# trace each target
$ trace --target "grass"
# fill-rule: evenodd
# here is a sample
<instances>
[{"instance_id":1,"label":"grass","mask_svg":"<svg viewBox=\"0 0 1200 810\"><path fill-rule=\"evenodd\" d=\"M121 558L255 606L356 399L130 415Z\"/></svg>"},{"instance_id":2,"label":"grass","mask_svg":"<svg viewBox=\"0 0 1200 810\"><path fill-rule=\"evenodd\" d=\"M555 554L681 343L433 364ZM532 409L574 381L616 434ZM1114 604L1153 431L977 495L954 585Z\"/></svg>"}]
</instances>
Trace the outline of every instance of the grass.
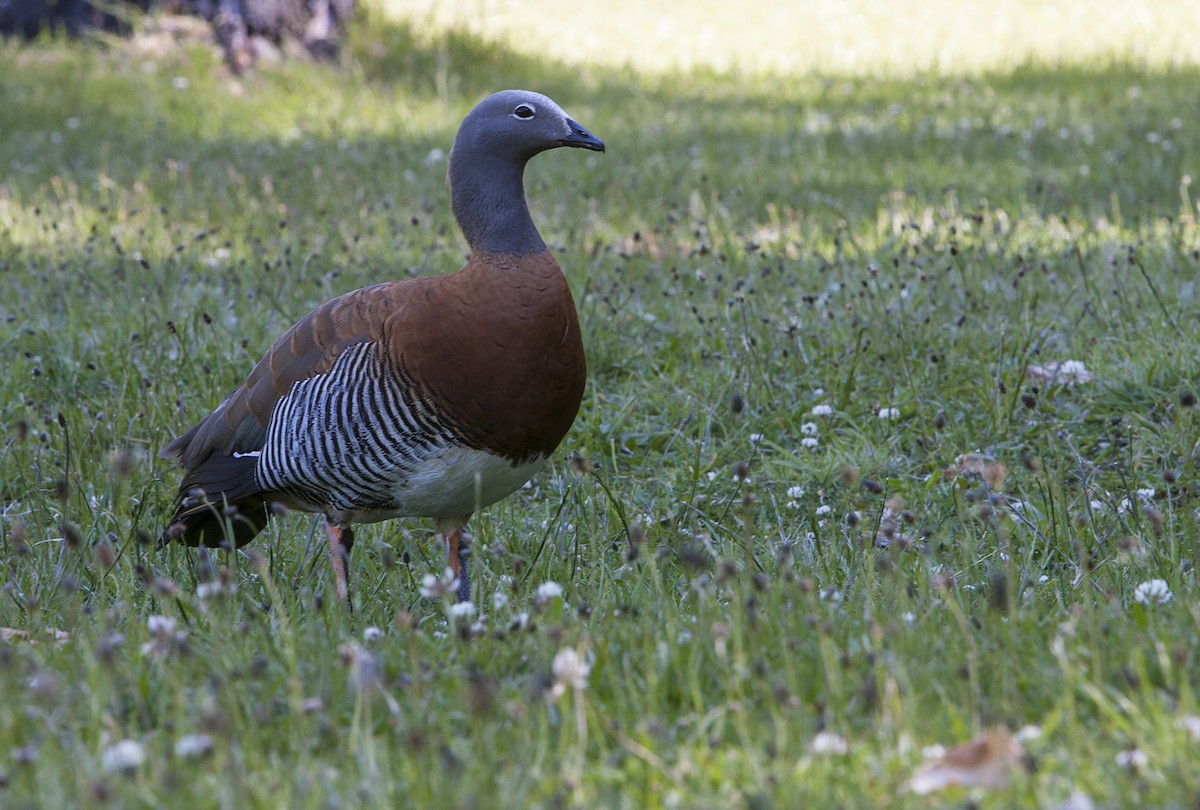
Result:
<instances>
[{"instance_id":1,"label":"grass","mask_svg":"<svg viewBox=\"0 0 1200 810\"><path fill-rule=\"evenodd\" d=\"M6 806L469 807L1063 806L1195 805L1197 647L1198 251L1195 196L1198 59L1161 26L1133 52L1107 39L1005 40L1006 49L976 30L979 60L959 68L896 45L883 18L855 33L863 53L888 52L888 61L739 64L716 43L702 61L658 47L644 59L606 28L573 58L541 48L551 29L529 5L522 42L442 28L420 10L365 14L336 68L287 62L235 79L202 42L162 49L158 39L0 46L0 363L0 515L6 588L0 598L0 802ZM543 89L610 144L607 156L542 155L527 176L531 206L576 290L591 369L584 409L552 465L525 490L474 518L477 617L465 621L418 593L421 578L442 566L428 525L404 520L362 530L352 565L359 601L353 618L332 603L329 569L307 516L282 519L243 554L154 550L178 475L153 454L233 388L278 333L319 301L374 280L457 270L466 252L446 204L444 152L462 115L482 95L505 85ZM1003 790L913 795L902 790L929 745L959 743L994 725L1026 728L1026 765ZM554 659L570 647L591 664L586 687L555 690ZM1027 378L1026 367L1081 360L1094 379L1076 386ZM1140 604L1137 585L1162 578L1174 597L1164 605ZM823 729L848 741L846 754L823 754L812 742ZM538 598L544 582L560 583L564 598Z\"/></svg>"}]
</instances>

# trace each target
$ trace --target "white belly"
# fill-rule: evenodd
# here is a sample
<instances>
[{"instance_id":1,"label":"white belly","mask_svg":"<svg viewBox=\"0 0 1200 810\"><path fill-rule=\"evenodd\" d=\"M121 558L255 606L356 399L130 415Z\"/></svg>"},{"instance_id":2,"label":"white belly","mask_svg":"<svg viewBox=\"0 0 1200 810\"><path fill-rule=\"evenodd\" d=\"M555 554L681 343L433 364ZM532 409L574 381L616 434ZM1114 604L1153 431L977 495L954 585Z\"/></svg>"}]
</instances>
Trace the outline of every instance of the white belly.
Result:
<instances>
[{"instance_id":1,"label":"white belly","mask_svg":"<svg viewBox=\"0 0 1200 810\"><path fill-rule=\"evenodd\" d=\"M396 503L395 510L357 510L352 513L354 522L369 523L402 516L432 518L465 516L502 499L523 486L545 463L545 459L515 465L503 457L483 451L459 447L445 449L437 456L423 460L418 468L392 490Z\"/></svg>"}]
</instances>

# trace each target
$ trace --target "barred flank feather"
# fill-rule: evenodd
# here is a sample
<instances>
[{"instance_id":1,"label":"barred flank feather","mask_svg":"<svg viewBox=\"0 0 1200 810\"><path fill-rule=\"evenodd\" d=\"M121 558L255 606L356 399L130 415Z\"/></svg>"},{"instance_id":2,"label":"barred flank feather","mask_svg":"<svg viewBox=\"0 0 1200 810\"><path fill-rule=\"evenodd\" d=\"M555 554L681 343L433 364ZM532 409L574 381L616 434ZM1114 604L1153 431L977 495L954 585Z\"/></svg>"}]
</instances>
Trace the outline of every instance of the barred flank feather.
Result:
<instances>
[{"instance_id":1,"label":"barred flank feather","mask_svg":"<svg viewBox=\"0 0 1200 810\"><path fill-rule=\"evenodd\" d=\"M396 506L394 491L422 463L461 441L435 417L415 389L403 377L384 368L376 343L363 343L344 349L328 372L298 382L277 402L255 472L260 490L282 493L301 508L313 511L392 509Z\"/></svg>"}]
</instances>

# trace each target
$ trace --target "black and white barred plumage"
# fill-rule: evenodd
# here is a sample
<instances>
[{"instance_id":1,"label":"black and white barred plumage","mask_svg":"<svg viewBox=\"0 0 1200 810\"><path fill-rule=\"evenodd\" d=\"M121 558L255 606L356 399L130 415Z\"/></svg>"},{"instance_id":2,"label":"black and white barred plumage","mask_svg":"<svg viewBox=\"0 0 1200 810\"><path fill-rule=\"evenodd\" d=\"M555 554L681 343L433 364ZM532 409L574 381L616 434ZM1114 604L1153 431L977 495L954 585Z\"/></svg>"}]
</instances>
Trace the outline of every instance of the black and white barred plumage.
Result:
<instances>
[{"instance_id":1,"label":"black and white barred plumage","mask_svg":"<svg viewBox=\"0 0 1200 810\"><path fill-rule=\"evenodd\" d=\"M254 474L261 489L286 494L313 511L386 511L398 508L396 492L423 463L460 443L454 431L438 420L415 388L384 367L376 344L364 343L346 348L327 372L295 383L273 410Z\"/></svg>"}]
</instances>

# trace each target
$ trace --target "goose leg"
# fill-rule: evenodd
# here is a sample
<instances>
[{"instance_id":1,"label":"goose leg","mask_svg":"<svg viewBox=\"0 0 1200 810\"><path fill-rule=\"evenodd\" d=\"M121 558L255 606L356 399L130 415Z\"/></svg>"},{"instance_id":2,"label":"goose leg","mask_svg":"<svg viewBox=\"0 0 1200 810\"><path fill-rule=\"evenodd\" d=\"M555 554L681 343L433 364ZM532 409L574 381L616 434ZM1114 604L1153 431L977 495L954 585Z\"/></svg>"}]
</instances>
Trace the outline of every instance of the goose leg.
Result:
<instances>
[{"instance_id":1,"label":"goose leg","mask_svg":"<svg viewBox=\"0 0 1200 810\"><path fill-rule=\"evenodd\" d=\"M328 523L327 528L329 539L330 555L338 601L343 604L350 605L350 592L348 576L348 567L350 555L354 540L354 533L351 527Z\"/></svg>"},{"instance_id":2,"label":"goose leg","mask_svg":"<svg viewBox=\"0 0 1200 810\"><path fill-rule=\"evenodd\" d=\"M467 543L469 539L463 531L466 523L466 518L455 518L438 521L438 531L446 545L447 555L447 565L459 581L456 597L459 602L471 602L471 585L469 573Z\"/></svg>"}]
</instances>

